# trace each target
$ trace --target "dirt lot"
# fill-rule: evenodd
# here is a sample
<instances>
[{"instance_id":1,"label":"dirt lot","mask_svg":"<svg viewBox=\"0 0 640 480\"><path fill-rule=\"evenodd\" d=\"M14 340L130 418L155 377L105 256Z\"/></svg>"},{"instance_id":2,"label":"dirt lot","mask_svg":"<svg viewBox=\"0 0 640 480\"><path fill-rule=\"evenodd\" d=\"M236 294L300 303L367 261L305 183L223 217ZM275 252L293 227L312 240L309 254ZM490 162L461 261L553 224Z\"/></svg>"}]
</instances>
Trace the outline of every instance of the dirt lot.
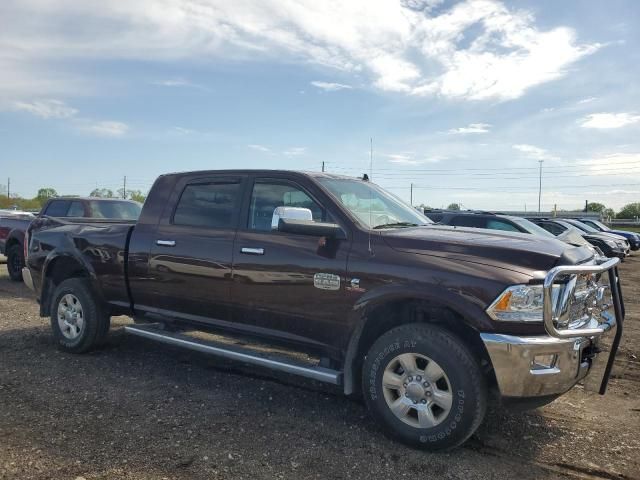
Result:
<instances>
[{"instance_id":1,"label":"dirt lot","mask_svg":"<svg viewBox=\"0 0 640 480\"><path fill-rule=\"evenodd\" d=\"M386 439L370 421L363 406L322 385L222 361L124 336L121 329L128 319L116 318L108 347L84 357L64 354L54 348L46 320L39 318L32 294L21 284L10 282L2 265L0 277L0 479L66 479L87 478L139 479L224 478L268 479L345 478L353 479L450 478L553 478L640 479L640 255L636 254L622 266L627 311L626 332L609 393L604 398L577 388L549 406L523 414L493 408L475 437L462 448L445 454L431 454L410 449Z\"/></svg>"}]
</instances>

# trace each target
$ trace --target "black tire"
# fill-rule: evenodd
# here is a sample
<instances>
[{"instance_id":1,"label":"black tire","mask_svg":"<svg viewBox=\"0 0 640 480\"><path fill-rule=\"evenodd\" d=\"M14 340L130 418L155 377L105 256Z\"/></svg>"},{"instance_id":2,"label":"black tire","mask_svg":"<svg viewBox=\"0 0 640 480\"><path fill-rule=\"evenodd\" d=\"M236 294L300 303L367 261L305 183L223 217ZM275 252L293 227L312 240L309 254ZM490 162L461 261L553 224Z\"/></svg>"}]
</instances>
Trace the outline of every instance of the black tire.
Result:
<instances>
[{"instance_id":1,"label":"black tire","mask_svg":"<svg viewBox=\"0 0 640 480\"><path fill-rule=\"evenodd\" d=\"M25 265L23 251L21 245L15 244L8 248L7 253L7 269L11 280L19 282L23 281L22 269Z\"/></svg>"},{"instance_id":2,"label":"black tire","mask_svg":"<svg viewBox=\"0 0 640 480\"><path fill-rule=\"evenodd\" d=\"M454 448L467 440L478 428L484 417L487 401L487 390L486 381L475 358L461 340L442 328L428 324L408 324L394 328L380 337L369 350L364 362L362 376L365 401L372 416L379 423L386 434L406 444L426 450L437 450ZM406 398L415 394L407 389L390 390L383 388L383 375L387 367L396 365L398 356L405 353L426 357L434 361L446 377L444 390L430 390L432 386L425 388L426 394L435 401L435 394L450 389L451 407L447 410L441 409L439 423L427 428L409 424L411 413L415 413L417 423L419 405L409 407L409 412L404 421L394 414L388 403L389 395L397 395L395 402ZM423 397L424 408L429 407L432 415L440 407ZM406 381L405 372L398 374Z\"/></svg>"},{"instance_id":3,"label":"black tire","mask_svg":"<svg viewBox=\"0 0 640 480\"><path fill-rule=\"evenodd\" d=\"M87 284L87 278L73 278L61 282L56 288L52 297L51 310L51 326L58 348L65 352L76 353L84 353L100 345L105 341L108 331L110 319ZM63 331L58 318L58 307L68 295L76 298L82 312L82 325L76 338L69 338Z\"/></svg>"}]
</instances>

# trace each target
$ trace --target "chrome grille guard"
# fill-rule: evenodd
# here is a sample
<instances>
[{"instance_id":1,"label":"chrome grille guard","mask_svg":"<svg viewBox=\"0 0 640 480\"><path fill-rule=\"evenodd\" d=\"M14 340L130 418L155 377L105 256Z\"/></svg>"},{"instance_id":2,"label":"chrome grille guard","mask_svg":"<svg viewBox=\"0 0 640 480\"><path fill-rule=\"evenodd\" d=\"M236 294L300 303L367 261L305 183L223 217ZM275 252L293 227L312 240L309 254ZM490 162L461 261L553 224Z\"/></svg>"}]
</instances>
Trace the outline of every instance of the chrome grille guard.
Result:
<instances>
[{"instance_id":1,"label":"chrome grille guard","mask_svg":"<svg viewBox=\"0 0 640 480\"><path fill-rule=\"evenodd\" d=\"M625 312L617 265L621 261L617 258L612 258L599 265L558 266L550 270L546 275L543 286L543 320L546 331L550 336L558 338L597 337L610 330L615 329L615 335L611 345L609 357L607 361L599 393L605 393L622 334ZM556 321L552 293L552 288L557 277L561 275L574 274L597 274L607 272L614 311L615 316L610 316L596 327L586 328L573 328L559 329L556 325Z\"/></svg>"}]
</instances>

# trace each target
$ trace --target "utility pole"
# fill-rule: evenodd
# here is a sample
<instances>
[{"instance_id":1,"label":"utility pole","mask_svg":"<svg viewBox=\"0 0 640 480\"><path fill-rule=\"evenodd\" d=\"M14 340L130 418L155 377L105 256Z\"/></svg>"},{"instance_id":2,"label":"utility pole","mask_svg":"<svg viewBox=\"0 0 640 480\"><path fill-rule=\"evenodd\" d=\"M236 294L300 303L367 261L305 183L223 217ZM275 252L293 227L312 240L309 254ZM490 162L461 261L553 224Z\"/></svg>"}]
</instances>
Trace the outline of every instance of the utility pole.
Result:
<instances>
[{"instance_id":1,"label":"utility pole","mask_svg":"<svg viewBox=\"0 0 640 480\"><path fill-rule=\"evenodd\" d=\"M10 199L10 177L8 178L7 187L7 198Z\"/></svg>"},{"instance_id":2,"label":"utility pole","mask_svg":"<svg viewBox=\"0 0 640 480\"><path fill-rule=\"evenodd\" d=\"M410 203L413 208L413 183L411 183L410 186Z\"/></svg>"},{"instance_id":3,"label":"utility pole","mask_svg":"<svg viewBox=\"0 0 640 480\"><path fill-rule=\"evenodd\" d=\"M322 161L322 170L321 170L324 174L325 170L325 163L326 162Z\"/></svg>"},{"instance_id":4,"label":"utility pole","mask_svg":"<svg viewBox=\"0 0 640 480\"><path fill-rule=\"evenodd\" d=\"M126 175L124 176L123 187L123 199L126 199Z\"/></svg>"},{"instance_id":5,"label":"utility pole","mask_svg":"<svg viewBox=\"0 0 640 480\"><path fill-rule=\"evenodd\" d=\"M542 179L542 168L543 160L539 160L539 166L540 164L539 171L539 190L538 209L539 214L541 211L541 199Z\"/></svg>"}]
</instances>

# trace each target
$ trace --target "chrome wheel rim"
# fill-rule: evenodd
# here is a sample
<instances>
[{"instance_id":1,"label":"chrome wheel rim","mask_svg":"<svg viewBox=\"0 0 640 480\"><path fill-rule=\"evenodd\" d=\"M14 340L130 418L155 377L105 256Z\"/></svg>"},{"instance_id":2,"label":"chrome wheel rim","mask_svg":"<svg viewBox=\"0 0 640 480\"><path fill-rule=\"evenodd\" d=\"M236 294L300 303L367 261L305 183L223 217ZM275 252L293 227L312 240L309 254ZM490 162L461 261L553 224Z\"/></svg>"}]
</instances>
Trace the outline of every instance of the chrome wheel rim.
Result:
<instances>
[{"instance_id":1,"label":"chrome wheel rim","mask_svg":"<svg viewBox=\"0 0 640 480\"><path fill-rule=\"evenodd\" d=\"M451 384L444 370L434 361L427 356L415 353L404 353L393 358L388 364L383 373L382 384L385 400L390 410L399 420L415 428L433 428L445 420L451 410L453 399Z\"/></svg>"},{"instance_id":2,"label":"chrome wheel rim","mask_svg":"<svg viewBox=\"0 0 640 480\"><path fill-rule=\"evenodd\" d=\"M83 309L79 300L74 294L65 294L60 300L58 304L57 314L58 324L61 332L64 337L71 340L74 340L80 336L83 330L85 322L84 323Z\"/></svg>"}]
</instances>

